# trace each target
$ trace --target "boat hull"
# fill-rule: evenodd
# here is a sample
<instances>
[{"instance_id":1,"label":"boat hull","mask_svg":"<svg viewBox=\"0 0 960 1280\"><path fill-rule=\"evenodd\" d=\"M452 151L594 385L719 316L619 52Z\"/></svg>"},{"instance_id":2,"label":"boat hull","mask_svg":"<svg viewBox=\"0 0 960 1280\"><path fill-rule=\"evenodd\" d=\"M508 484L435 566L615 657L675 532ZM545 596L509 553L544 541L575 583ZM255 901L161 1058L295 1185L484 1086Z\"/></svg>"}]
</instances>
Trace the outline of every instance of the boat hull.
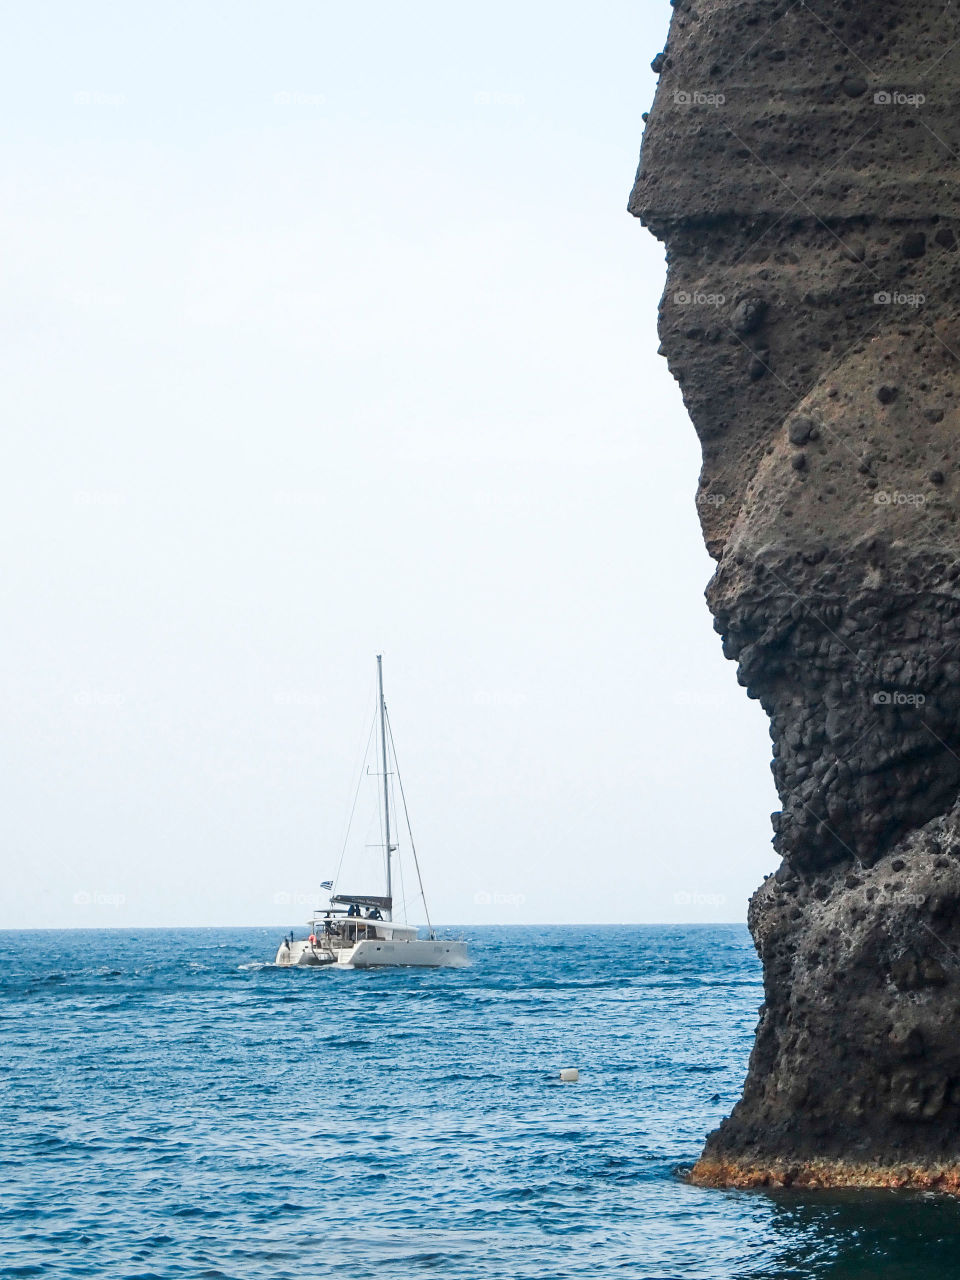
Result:
<instances>
[{"instance_id":1,"label":"boat hull","mask_svg":"<svg viewBox=\"0 0 960 1280\"><path fill-rule=\"evenodd\" d=\"M348 951L341 952L337 963L343 967L358 968L386 967L390 966L462 968L469 965L466 943L460 941L439 939L414 939L401 941L379 940L364 940Z\"/></svg>"},{"instance_id":2,"label":"boat hull","mask_svg":"<svg viewBox=\"0 0 960 1280\"><path fill-rule=\"evenodd\" d=\"M383 967L463 968L469 965L466 942L456 940L416 938L400 940L378 939L363 939L353 946L341 948L335 953L314 945L307 940L294 940L292 947L284 943L277 952L275 964L284 967L335 967L353 969Z\"/></svg>"},{"instance_id":3,"label":"boat hull","mask_svg":"<svg viewBox=\"0 0 960 1280\"><path fill-rule=\"evenodd\" d=\"M322 967L336 963L336 957L332 952L314 945L307 940L293 940L292 947L284 943L279 947L275 960L275 964L286 967Z\"/></svg>"}]
</instances>

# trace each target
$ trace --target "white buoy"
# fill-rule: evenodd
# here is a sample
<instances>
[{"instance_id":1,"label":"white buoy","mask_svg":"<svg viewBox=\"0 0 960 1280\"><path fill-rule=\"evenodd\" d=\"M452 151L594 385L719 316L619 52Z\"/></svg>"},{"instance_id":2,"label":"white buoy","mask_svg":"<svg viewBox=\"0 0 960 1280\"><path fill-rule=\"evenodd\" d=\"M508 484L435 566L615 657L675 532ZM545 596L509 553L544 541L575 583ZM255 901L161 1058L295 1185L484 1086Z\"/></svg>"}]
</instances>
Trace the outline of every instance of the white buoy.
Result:
<instances>
[{"instance_id":1,"label":"white buoy","mask_svg":"<svg viewBox=\"0 0 960 1280\"><path fill-rule=\"evenodd\" d=\"M578 1082L579 1078L579 1070L576 1068L565 1068L560 1070L560 1080L566 1082Z\"/></svg>"}]
</instances>

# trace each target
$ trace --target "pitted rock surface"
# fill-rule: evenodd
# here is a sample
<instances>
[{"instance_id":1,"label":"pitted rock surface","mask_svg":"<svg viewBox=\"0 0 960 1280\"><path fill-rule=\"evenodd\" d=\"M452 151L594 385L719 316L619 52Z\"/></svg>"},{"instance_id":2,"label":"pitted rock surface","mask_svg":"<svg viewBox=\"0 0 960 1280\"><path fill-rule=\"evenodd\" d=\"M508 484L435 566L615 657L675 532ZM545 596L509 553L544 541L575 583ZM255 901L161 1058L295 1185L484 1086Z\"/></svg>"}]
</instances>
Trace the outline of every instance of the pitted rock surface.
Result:
<instances>
[{"instance_id":1,"label":"pitted rock surface","mask_svg":"<svg viewBox=\"0 0 960 1280\"><path fill-rule=\"evenodd\" d=\"M773 816L775 848L784 861L751 902L749 921L764 967L766 999L742 1100L709 1142L699 1166L704 1181L796 1180L832 1161L837 1181L883 1181L960 1183L960 556L960 13L941 3L765 3L758 0L677 0L629 208L667 247L668 276L660 313L661 344L702 444L703 462L697 504L707 548L718 564L706 595L727 656L737 661L739 680L770 716L774 777L783 808Z\"/></svg>"}]
</instances>

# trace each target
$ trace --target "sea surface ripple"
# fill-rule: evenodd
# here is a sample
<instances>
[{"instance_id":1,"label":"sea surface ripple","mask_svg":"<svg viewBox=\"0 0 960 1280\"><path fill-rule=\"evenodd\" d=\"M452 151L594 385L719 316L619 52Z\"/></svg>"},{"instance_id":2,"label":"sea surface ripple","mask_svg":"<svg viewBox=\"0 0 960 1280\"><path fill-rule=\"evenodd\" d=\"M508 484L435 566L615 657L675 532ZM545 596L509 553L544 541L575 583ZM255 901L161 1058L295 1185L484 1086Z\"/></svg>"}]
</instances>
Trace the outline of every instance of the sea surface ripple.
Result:
<instances>
[{"instance_id":1,"label":"sea surface ripple","mask_svg":"<svg viewBox=\"0 0 960 1280\"><path fill-rule=\"evenodd\" d=\"M762 992L756 955L743 927L581 926L468 929L474 962L470 970L335 972L273 968L278 929L10 932L0 934L0 1277L122 1277L126 1280L238 1280L379 1273L390 1280L435 1276L464 1280L808 1278L935 1280L958 1275L960 1205L932 1196L722 1193L689 1187L677 1173L697 1156L704 1135L733 1105L743 1078ZM563 1066L580 1067L579 1084L560 1083Z\"/></svg>"}]
</instances>

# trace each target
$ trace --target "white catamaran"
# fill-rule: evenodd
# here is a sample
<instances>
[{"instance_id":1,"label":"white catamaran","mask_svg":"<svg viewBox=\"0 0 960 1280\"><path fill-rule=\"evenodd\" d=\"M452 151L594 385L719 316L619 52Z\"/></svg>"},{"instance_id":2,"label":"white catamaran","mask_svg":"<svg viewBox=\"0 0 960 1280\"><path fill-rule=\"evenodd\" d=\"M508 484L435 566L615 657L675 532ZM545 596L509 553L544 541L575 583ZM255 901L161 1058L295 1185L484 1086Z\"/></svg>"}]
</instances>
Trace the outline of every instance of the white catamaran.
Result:
<instances>
[{"instance_id":1,"label":"white catamaran","mask_svg":"<svg viewBox=\"0 0 960 1280\"><path fill-rule=\"evenodd\" d=\"M278 950L275 963L284 966L337 966L343 968L361 968L382 966L463 967L469 964L466 942L439 937L430 924L399 769L397 775L411 849L427 923L427 937L420 938L417 927L393 921L392 858L398 847L391 837L390 775L388 764L388 736L395 769L396 755L383 691L382 656L377 655L377 678L380 761L382 772L382 824L386 887L386 895L337 893L332 881L322 887L334 889L326 909L318 908L307 925L307 938L285 937Z\"/></svg>"}]
</instances>

